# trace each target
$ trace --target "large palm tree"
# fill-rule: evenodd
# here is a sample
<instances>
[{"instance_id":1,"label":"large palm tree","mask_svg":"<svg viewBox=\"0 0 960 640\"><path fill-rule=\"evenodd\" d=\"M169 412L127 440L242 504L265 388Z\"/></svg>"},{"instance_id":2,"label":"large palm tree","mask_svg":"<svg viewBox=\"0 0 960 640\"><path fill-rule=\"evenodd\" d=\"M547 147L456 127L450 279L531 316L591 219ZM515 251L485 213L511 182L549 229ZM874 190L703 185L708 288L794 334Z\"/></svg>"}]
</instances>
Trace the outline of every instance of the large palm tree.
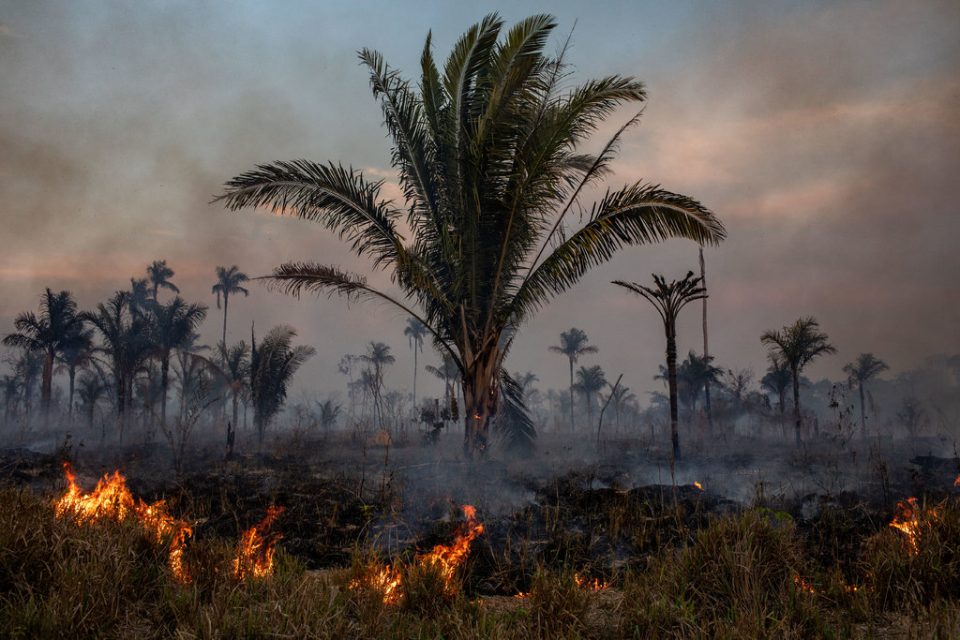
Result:
<instances>
[{"instance_id":1,"label":"large palm tree","mask_svg":"<svg viewBox=\"0 0 960 640\"><path fill-rule=\"evenodd\" d=\"M575 327L560 334L560 344L550 346L548 350L568 357L570 379L569 385L570 428L572 433L575 429L574 412L574 367L581 355L597 353L597 346L587 345L588 339L587 334L582 330Z\"/></svg>"},{"instance_id":2,"label":"large palm tree","mask_svg":"<svg viewBox=\"0 0 960 640\"><path fill-rule=\"evenodd\" d=\"M216 267L217 282L212 288L212 293L216 294L217 298L217 308L221 309L221 296L223 300L223 326L221 346L226 349L226 338L228 305L229 299L232 294L241 293L245 296L249 296L249 291L241 285L250 279L245 273L241 272L237 266L234 265L228 268L221 266Z\"/></svg>"},{"instance_id":3,"label":"large palm tree","mask_svg":"<svg viewBox=\"0 0 960 640\"><path fill-rule=\"evenodd\" d=\"M39 314L24 312L16 317L15 324L16 332L7 335L3 340L3 345L21 348L42 354L43 358L43 365L41 377L41 406L44 414L49 412L52 393L52 380L55 360L66 350L80 345L84 339L83 320L72 294L68 291L53 292L48 287L40 299Z\"/></svg>"},{"instance_id":4,"label":"large palm tree","mask_svg":"<svg viewBox=\"0 0 960 640\"><path fill-rule=\"evenodd\" d=\"M250 379L249 385L254 412L254 420L258 436L258 443L262 446L265 432L271 420L281 408L286 398L288 387L294 375L301 365L315 353L314 347L304 346L292 346L292 342L297 334L290 326L279 326L272 329L264 338L261 344L257 344L255 336L252 336L252 342L249 375Z\"/></svg>"},{"instance_id":5,"label":"large palm tree","mask_svg":"<svg viewBox=\"0 0 960 640\"><path fill-rule=\"evenodd\" d=\"M608 384L603 371L599 365L595 365L590 367L581 366L576 373L577 380L575 387L584 397L586 409L588 427L592 428L593 404L594 399Z\"/></svg>"},{"instance_id":6,"label":"large palm tree","mask_svg":"<svg viewBox=\"0 0 960 640\"><path fill-rule=\"evenodd\" d=\"M847 374L851 383L856 383L859 392L862 426L862 435L866 438L865 395L865 383L872 379L881 373L889 369L888 365L883 361L877 358L871 353L861 353L855 362L849 363L843 367L843 371Z\"/></svg>"},{"instance_id":7,"label":"large palm tree","mask_svg":"<svg viewBox=\"0 0 960 640\"><path fill-rule=\"evenodd\" d=\"M168 289L176 294L180 293L180 289L169 280L176 274L167 264L165 260L155 260L146 269L148 282L152 285L152 294L153 300L157 300L158 293L160 288Z\"/></svg>"},{"instance_id":8,"label":"large palm tree","mask_svg":"<svg viewBox=\"0 0 960 640\"><path fill-rule=\"evenodd\" d=\"M161 428L165 429L169 383L170 358L173 351L186 345L207 315L207 307L200 304L188 304L178 294L168 305L157 302L151 306L150 327L154 355L160 366L160 382Z\"/></svg>"},{"instance_id":9,"label":"large palm tree","mask_svg":"<svg viewBox=\"0 0 960 640\"><path fill-rule=\"evenodd\" d=\"M653 274L654 287L620 281L613 281L617 285L623 287L643 297L654 306L660 316L664 326L666 341L666 361L670 407L672 455L671 464L680 458L680 451L678 429L677 354L676 341L677 337L676 322L680 311L689 303L707 297L706 291L701 285L701 279L689 271L683 279L666 282L663 276Z\"/></svg>"},{"instance_id":10,"label":"large palm tree","mask_svg":"<svg viewBox=\"0 0 960 640\"><path fill-rule=\"evenodd\" d=\"M761 342L770 348L771 357L777 357L787 364L791 372L794 400L795 439L798 446L801 441L800 375L804 367L820 355L836 353L836 348L829 343L827 335L820 331L818 322L812 317L804 317L778 331L770 330L761 335Z\"/></svg>"},{"instance_id":11,"label":"large palm tree","mask_svg":"<svg viewBox=\"0 0 960 640\"><path fill-rule=\"evenodd\" d=\"M376 289L363 276L313 262L290 262L277 268L269 280L294 296L305 290L387 301L426 325L439 349L452 354L462 378L466 406L464 451L471 456L486 449L489 423L497 413L504 360L518 328L552 298L576 284L590 268L606 262L621 248L685 236L699 243L716 243L725 236L721 222L695 200L638 182L606 193L597 203L585 207L581 199L608 172L622 133L639 119L635 115L594 155L580 151L582 145L620 106L645 102L645 87L632 77L610 76L571 87L563 54L550 58L544 51L556 22L548 15L526 18L507 31L498 15L490 15L469 29L456 43L442 70L435 64L429 35L422 52L419 90L387 65L379 53L364 49L359 57L369 71L374 96L379 99L394 146L392 161L399 173L403 204L381 198L381 181L368 181L361 173L336 164L320 164L303 160L262 165L229 181L221 198L230 210L254 207L318 222L348 242L356 253L371 257L374 268L389 271L399 293ZM403 217L413 239L406 242L399 229Z\"/></svg>"},{"instance_id":12,"label":"large palm tree","mask_svg":"<svg viewBox=\"0 0 960 640\"><path fill-rule=\"evenodd\" d=\"M416 406L417 398L418 351L422 353L424 338L428 335L428 331L425 325L415 318L408 318L407 325L404 330L404 335L408 337L409 345L412 348L414 356L413 398L414 405Z\"/></svg>"}]
</instances>

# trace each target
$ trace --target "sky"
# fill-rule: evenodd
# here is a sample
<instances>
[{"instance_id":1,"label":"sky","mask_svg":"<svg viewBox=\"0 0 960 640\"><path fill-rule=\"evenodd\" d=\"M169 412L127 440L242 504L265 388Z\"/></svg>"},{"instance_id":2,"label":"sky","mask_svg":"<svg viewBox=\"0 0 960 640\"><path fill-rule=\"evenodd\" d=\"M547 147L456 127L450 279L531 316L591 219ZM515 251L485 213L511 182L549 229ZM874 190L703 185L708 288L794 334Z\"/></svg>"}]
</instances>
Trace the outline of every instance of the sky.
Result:
<instances>
[{"instance_id":1,"label":"sky","mask_svg":"<svg viewBox=\"0 0 960 640\"><path fill-rule=\"evenodd\" d=\"M811 365L808 376L840 378L842 365L869 351L891 364L890 375L912 368L933 354L960 352L960 218L957 201L960 160L960 2L874 0L841 2L489 2L231 2L0 1L0 333L11 331L16 313L35 308L44 287L70 290L89 309L157 259L167 259L186 298L212 307L202 336L209 345L218 340L221 317L211 292L215 265L236 265L251 276L265 275L283 261L312 260L364 271L367 265L316 224L252 212L228 212L212 201L226 180L262 162L301 158L338 161L387 180L384 193L397 195L382 118L355 53L364 46L378 50L407 77L415 79L424 38L432 29L435 56L443 60L458 35L493 9L509 22L547 11L558 19L552 50L570 34L574 82L617 72L645 81L649 97L641 125L627 134L609 186L642 180L697 198L723 219L729 238L706 252L711 350L721 368L751 368L760 377L766 364L759 334L812 314L839 350ZM580 326L600 351L582 362L597 365L642 395L661 386L652 379L663 359L664 339L659 318L646 302L609 283L614 279L645 282L653 271L674 279L697 267L697 246L675 239L661 245L628 249L540 312L521 330L507 364L511 371L535 371L541 388L563 388L569 375L565 359L548 351L563 330ZM387 342L397 356L386 385L409 390L414 360L403 331L406 318L390 309L323 298L290 299L253 283L249 297L230 301L229 340L285 322L318 352L297 376L297 393L321 397L346 388L336 366L342 354L362 352L370 340ZM689 307L680 325L679 352L702 348L699 307ZM612 118L595 143L632 116L625 111ZM443 393L421 371L420 393ZM439 359L428 347L421 364Z\"/></svg>"}]
</instances>

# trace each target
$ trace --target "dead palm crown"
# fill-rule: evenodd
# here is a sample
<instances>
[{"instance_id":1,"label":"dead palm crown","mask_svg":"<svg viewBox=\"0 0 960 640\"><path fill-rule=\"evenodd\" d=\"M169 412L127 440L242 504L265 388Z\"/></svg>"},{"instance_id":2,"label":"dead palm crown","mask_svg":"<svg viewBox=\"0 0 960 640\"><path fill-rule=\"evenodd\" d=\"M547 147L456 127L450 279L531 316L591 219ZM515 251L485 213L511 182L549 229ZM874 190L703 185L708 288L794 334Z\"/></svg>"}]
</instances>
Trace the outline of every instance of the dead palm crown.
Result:
<instances>
[{"instance_id":1,"label":"dead palm crown","mask_svg":"<svg viewBox=\"0 0 960 640\"><path fill-rule=\"evenodd\" d=\"M645 101L644 85L630 77L609 76L564 90L568 75L562 52L554 58L543 53L555 23L551 16L539 15L524 19L504 34L502 19L490 14L460 37L442 69L434 62L429 34L421 55L421 78L417 89L386 65L380 53L364 49L358 56L369 71L374 96L379 99L393 146L392 158L405 199L401 204L380 198L381 182L370 182L353 169L301 160L262 165L229 181L221 198L229 209L257 207L318 222L347 241L355 252L370 257L374 268L389 271L396 293L373 288L363 276L307 261L282 264L269 279L282 290L297 295L304 290L383 300L425 323L439 349L451 353L462 377L466 408L465 451L471 455L486 449L489 422L497 413L502 382L507 379L502 365L517 329L536 310L577 283L591 267L604 263L622 248L680 236L711 245L724 237L723 225L697 201L638 182L607 193L585 210L580 197L609 172L621 134L640 117L631 117L595 156L578 148L620 105ZM413 238L408 242L399 231L402 220ZM580 223L568 229L572 217Z\"/></svg>"}]
</instances>

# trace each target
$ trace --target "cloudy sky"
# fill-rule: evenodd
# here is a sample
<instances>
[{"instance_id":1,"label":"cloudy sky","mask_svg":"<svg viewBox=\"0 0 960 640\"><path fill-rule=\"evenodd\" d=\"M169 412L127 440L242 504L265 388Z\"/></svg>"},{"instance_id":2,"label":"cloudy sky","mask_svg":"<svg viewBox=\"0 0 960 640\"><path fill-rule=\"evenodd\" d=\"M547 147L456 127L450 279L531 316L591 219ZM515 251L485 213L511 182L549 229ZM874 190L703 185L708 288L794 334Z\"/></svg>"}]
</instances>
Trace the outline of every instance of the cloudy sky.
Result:
<instances>
[{"instance_id":1,"label":"cloudy sky","mask_svg":"<svg viewBox=\"0 0 960 640\"><path fill-rule=\"evenodd\" d=\"M649 100L642 125L627 138L611 184L642 179L697 197L726 223L730 240L707 252L712 350L724 367L765 367L759 334L805 315L816 315L840 351L811 367L812 376L834 376L858 353L871 350L900 372L936 353L960 351L960 217L957 202L960 161L960 4L954 0L833 2L492 2L508 22L546 10L560 21L554 47L572 30L571 60L578 80L611 73L634 75L648 84ZM314 260L363 269L363 265L314 224L255 213L229 213L209 203L224 181L258 162L286 159L336 160L389 179L389 144L355 51L363 46L381 50L391 64L414 75L425 35L432 28L437 58L444 58L455 38L487 10L468 2L201 2L61 2L1 0L0 22L0 332L10 331L15 313L35 306L43 287L73 290L86 308L128 284L152 259L167 258L186 297L212 305L203 337L214 344L220 322L210 290L216 265L236 265L251 275L264 275L283 260ZM609 284L611 279L646 280L654 270L673 278L696 266L696 246L675 241L627 251L550 306L522 330L508 367L537 372L543 388L565 385L566 363L546 349L564 328L582 327L601 351L592 362L638 391L650 390L663 350L662 330L653 309ZM322 395L345 385L335 366L342 354L361 352L369 340L387 341L399 356L387 384L406 388L412 376L412 357L402 332L404 318L383 307L349 306L337 300L289 299L254 285L250 297L231 304L230 333L234 340L281 322L292 324L318 354L300 373L299 386ZM690 309L680 331L680 352L701 346L697 312ZM631 114L622 113L609 124L614 128Z\"/></svg>"}]
</instances>

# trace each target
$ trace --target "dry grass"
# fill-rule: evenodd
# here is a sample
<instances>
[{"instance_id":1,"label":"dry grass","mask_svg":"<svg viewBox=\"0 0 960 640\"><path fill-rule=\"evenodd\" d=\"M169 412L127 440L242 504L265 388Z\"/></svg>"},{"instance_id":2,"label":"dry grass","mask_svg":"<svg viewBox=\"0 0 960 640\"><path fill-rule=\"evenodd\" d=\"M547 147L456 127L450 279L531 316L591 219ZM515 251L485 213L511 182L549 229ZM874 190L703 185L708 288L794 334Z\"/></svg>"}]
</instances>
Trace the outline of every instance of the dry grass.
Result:
<instances>
[{"instance_id":1,"label":"dry grass","mask_svg":"<svg viewBox=\"0 0 960 640\"><path fill-rule=\"evenodd\" d=\"M234 541L215 539L192 540L186 559L193 581L179 586L167 570L165 550L151 543L136 527L111 522L83 527L55 518L49 501L25 491L0 491L0 637L7 638L376 638L531 639L624 638L957 638L960 595L960 509L947 504L928 524L913 555L905 550L900 532L885 529L866 541L856 565L856 590L836 567L825 568L809 553L789 518L762 509L713 520L682 546L658 548L645 569L632 572L615 588L595 594L578 586L571 570L538 570L524 599L506 596L478 598L462 589L450 591L431 567L401 563L404 596L398 604L386 604L374 589L350 586L375 560L358 552L353 568L311 571L281 550L277 555L275 574L262 580L237 582L228 571Z\"/></svg>"}]
</instances>

